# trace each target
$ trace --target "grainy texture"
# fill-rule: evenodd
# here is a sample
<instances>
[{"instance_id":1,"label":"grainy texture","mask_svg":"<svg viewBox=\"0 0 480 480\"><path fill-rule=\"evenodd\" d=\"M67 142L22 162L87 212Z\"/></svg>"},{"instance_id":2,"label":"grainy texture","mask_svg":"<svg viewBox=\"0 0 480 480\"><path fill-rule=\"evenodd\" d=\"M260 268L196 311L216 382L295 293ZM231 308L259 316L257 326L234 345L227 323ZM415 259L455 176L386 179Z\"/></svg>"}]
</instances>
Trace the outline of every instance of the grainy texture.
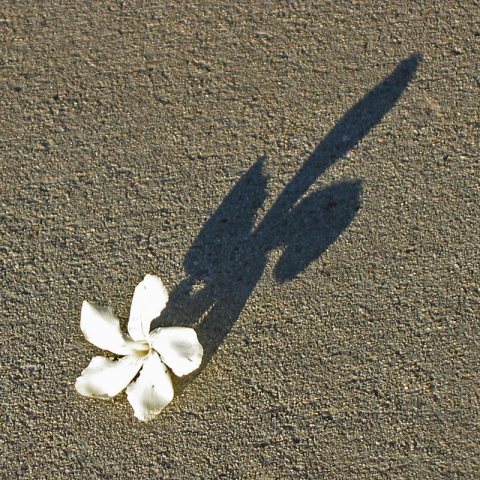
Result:
<instances>
[{"instance_id":1,"label":"grainy texture","mask_svg":"<svg viewBox=\"0 0 480 480\"><path fill-rule=\"evenodd\" d=\"M0 12L0 274L2 278L0 337L0 477L7 479L266 479L479 478L479 213L480 6L476 1L362 2L228 1L103 2L5 1ZM98 350L85 341L78 326L83 299L111 306L126 320L134 287L147 272L160 275L173 296L162 321L196 326L206 347L206 360L197 376L176 384L178 396L154 422L136 421L124 394L107 403L83 398L74 391L74 380Z\"/></svg>"}]
</instances>

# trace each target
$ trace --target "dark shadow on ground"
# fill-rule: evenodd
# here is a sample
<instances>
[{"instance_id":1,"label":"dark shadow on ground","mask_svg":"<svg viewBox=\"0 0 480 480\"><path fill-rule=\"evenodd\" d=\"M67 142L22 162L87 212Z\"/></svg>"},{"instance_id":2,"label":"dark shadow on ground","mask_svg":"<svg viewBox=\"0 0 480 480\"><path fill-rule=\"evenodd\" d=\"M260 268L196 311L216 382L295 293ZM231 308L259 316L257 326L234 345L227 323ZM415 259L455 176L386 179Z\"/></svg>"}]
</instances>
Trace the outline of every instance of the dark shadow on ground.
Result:
<instances>
[{"instance_id":1,"label":"dark shadow on ground","mask_svg":"<svg viewBox=\"0 0 480 480\"><path fill-rule=\"evenodd\" d=\"M238 182L200 232L186 256L184 263L188 278L181 282L171 294L167 307L159 318L152 323L152 329L164 325L194 326L204 349L204 357L201 368L186 379L180 379L176 384L177 393L206 366L231 329L264 271L268 254L272 249L284 247L284 251L274 271L276 279L281 283L292 279L325 251L350 224L358 209L361 187L360 182L335 184L304 197L308 190L326 169L350 150L378 124L396 102L412 78L421 59L420 55L414 55L401 62L389 76L354 105L325 137L283 191L258 226L254 228L257 213L266 198L267 180L262 171L264 158L260 158Z\"/></svg>"}]
</instances>

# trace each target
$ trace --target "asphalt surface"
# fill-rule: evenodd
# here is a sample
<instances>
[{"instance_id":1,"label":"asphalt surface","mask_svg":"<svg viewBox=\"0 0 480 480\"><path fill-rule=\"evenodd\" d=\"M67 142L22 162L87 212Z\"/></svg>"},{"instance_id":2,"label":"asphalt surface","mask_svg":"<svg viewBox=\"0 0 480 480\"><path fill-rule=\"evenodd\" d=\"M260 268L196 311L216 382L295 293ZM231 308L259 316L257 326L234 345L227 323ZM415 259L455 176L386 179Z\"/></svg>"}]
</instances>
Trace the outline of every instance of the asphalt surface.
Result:
<instances>
[{"instance_id":1,"label":"asphalt surface","mask_svg":"<svg viewBox=\"0 0 480 480\"><path fill-rule=\"evenodd\" d=\"M479 414L479 181L480 8L476 1L308 2L282 1L54 2L6 1L0 12L0 273L2 278L0 336L0 479L379 479L480 478ZM158 324L194 325L205 347L205 361L197 374L176 383L177 397L157 419L145 424L136 419L123 393L108 403L80 397L73 382L98 350L84 339L78 324L83 299L111 306L126 321L134 288L148 272L161 276L172 297Z\"/></svg>"}]
</instances>

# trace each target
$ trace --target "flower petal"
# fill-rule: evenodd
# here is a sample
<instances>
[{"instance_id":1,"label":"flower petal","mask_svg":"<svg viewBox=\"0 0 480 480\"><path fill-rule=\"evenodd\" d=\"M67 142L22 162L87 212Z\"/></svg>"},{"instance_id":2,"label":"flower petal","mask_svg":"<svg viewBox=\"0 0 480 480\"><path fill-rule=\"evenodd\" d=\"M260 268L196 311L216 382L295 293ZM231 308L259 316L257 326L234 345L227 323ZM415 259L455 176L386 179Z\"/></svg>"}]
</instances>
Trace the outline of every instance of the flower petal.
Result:
<instances>
[{"instance_id":1,"label":"flower petal","mask_svg":"<svg viewBox=\"0 0 480 480\"><path fill-rule=\"evenodd\" d=\"M146 358L144 365L137 380L128 387L126 391L128 399L134 410L135 416L141 420L146 421L153 419L158 414L170 403L174 396L174 392L170 375L165 365L161 362L160 358L156 352L151 351Z\"/></svg>"},{"instance_id":2,"label":"flower petal","mask_svg":"<svg viewBox=\"0 0 480 480\"><path fill-rule=\"evenodd\" d=\"M134 343L129 335L121 332L118 318L114 314L110 307L101 307L93 304L85 300L82 306L80 327L86 339L91 343L102 349L106 350L119 355L128 355L137 350L146 348Z\"/></svg>"},{"instance_id":3,"label":"flower petal","mask_svg":"<svg viewBox=\"0 0 480 480\"><path fill-rule=\"evenodd\" d=\"M146 357L140 357L132 355L121 358L116 362L105 357L99 356L93 358L88 366L77 379L75 385L76 389L81 395L103 399L108 399L120 393L131 381L139 371Z\"/></svg>"},{"instance_id":4,"label":"flower petal","mask_svg":"<svg viewBox=\"0 0 480 480\"><path fill-rule=\"evenodd\" d=\"M146 275L144 279L136 288L133 297L128 328L129 333L134 340L145 340L149 334L151 322L160 315L168 300L168 294L162 282L158 277L151 275Z\"/></svg>"},{"instance_id":5,"label":"flower petal","mask_svg":"<svg viewBox=\"0 0 480 480\"><path fill-rule=\"evenodd\" d=\"M196 333L194 329L186 327L167 327L163 328L157 328L150 333L149 343L160 355L163 362L172 369L173 373L178 376L183 376L192 372L200 366L203 354L203 348L199 341Z\"/></svg>"}]
</instances>

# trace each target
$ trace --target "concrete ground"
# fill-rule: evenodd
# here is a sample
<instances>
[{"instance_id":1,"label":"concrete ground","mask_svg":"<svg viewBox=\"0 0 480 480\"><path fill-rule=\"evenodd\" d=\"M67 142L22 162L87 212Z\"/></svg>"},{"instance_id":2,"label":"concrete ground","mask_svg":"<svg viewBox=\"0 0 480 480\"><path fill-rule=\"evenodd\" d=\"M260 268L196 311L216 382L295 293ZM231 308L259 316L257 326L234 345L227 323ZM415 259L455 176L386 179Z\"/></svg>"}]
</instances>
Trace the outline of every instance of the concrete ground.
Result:
<instances>
[{"instance_id":1,"label":"concrete ground","mask_svg":"<svg viewBox=\"0 0 480 480\"><path fill-rule=\"evenodd\" d=\"M0 11L0 273L2 278L0 336L0 477L7 479L380 479L479 478L479 299L479 179L480 9L477 1L407 2L206 0L50 2L7 0ZM205 361L198 373L176 384L177 397L156 420L144 424L136 419L124 393L108 403L79 396L74 389L75 379L99 350L84 339L78 324L83 299L111 306L126 321L134 287L148 272L160 275L171 294L171 302L157 324L195 325L205 348Z\"/></svg>"}]
</instances>

